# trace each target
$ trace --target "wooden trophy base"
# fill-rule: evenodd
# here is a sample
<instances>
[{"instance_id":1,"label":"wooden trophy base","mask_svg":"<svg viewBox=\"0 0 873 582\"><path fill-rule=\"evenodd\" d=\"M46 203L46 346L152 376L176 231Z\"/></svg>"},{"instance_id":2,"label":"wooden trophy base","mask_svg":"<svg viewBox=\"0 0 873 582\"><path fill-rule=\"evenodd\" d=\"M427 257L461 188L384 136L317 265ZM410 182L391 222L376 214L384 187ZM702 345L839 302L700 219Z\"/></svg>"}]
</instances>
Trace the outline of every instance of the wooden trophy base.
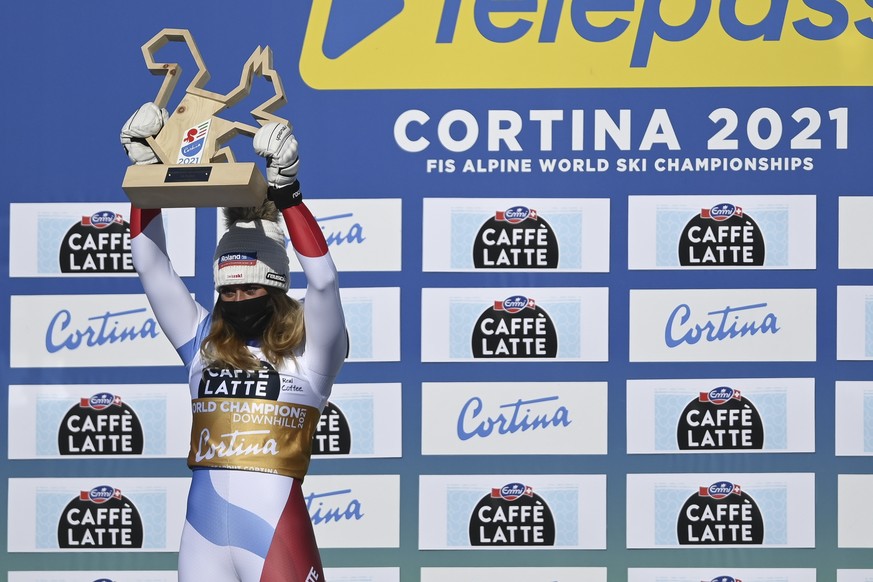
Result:
<instances>
[{"instance_id":1,"label":"wooden trophy base","mask_svg":"<svg viewBox=\"0 0 873 582\"><path fill-rule=\"evenodd\" d=\"M254 163L238 163L234 162L199 165L165 165L161 164L135 165L128 167L121 187L133 204L140 208L217 207L258 207L266 197L267 187L266 181Z\"/></svg>"}]
</instances>

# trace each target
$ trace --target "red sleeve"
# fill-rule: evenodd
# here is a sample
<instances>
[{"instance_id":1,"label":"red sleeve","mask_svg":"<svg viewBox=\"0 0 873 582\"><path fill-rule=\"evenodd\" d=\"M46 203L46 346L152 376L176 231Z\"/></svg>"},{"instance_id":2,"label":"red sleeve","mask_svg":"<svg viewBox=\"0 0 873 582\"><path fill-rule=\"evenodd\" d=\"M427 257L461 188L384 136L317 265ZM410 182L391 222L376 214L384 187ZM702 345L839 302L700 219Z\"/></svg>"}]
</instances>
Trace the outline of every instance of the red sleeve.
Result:
<instances>
[{"instance_id":1,"label":"red sleeve","mask_svg":"<svg viewBox=\"0 0 873 582\"><path fill-rule=\"evenodd\" d=\"M302 203L282 210L282 214L286 224L293 247L300 254L307 257L321 257L328 253L328 248L325 238L315 218L304 204Z\"/></svg>"},{"instance_id":2,"label":"red sleeve","mask_svg":"<svg viewBox=\"0 0 873 582\"><path fill-rule=\"evenodd\" d=\"M143 232L153 219L160 215L161 209L141 209L132 205L131 204L130 225L130 234L131 238L134 238Z\"/></svg>"}]
</instances>

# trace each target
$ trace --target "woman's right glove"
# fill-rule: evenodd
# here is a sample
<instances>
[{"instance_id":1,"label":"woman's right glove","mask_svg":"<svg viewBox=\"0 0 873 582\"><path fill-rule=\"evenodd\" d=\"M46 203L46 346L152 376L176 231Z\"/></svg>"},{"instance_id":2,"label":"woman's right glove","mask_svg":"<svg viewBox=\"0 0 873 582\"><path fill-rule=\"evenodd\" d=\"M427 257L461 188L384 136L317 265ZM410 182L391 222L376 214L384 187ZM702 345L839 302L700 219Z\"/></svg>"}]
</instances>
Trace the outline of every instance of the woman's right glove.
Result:
<instances>
[{"instance_id":1,"label":"woman's right glove","mask_svg":"<svg viewBox=\"0 0 873 582\"><path fill-rule=\"evenodd\" d=\"M163 128L169 117L168 111L151 102L147 102L136 110L122 127L120 138L122 144L129 158L134 164L141 165L158 163L159 159L144 138L156 136Z\"/></svg>"}]
</instances>

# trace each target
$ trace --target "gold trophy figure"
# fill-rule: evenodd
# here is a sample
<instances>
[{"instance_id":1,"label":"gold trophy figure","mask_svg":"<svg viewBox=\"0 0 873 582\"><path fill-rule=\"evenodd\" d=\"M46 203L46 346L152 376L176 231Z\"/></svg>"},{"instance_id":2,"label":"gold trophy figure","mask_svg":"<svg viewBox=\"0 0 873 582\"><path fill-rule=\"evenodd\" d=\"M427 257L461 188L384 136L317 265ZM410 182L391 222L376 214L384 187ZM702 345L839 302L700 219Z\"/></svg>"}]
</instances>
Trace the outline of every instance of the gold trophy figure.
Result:
<instances>
[{"instance_id":1,"label":"gold trophy figure","mask_svg":"<svg viewBox=\"0 0 873 582\"><path fill-rule=\"evenodd\" d=\"M161 109L166 106L181 75L181 67L176 63L157 63L153 54L171 41L185 42L199 70L188 87L185 95L157 136L145 138L162 164L136 165L128 167L121 187L134 205L143 208L202 207L250 207L260 205L266 195L267 183L255 163L236 162L232 151L223 144L238 134L253 136L261 126L273 121L290 125L288 121L272 113L287 102L280 79L272 64L272 50L258 46L243 66L239 85L223 96L203 89L210 76L188 29L164 29L141 47L147 67L152 74L165 76L154 103ZM250 93L254 75L263 76L272 83L275 95L250 112L259 125L254 126L219 118L216 114L235 105Z\"/></svg>"}]
</instances>

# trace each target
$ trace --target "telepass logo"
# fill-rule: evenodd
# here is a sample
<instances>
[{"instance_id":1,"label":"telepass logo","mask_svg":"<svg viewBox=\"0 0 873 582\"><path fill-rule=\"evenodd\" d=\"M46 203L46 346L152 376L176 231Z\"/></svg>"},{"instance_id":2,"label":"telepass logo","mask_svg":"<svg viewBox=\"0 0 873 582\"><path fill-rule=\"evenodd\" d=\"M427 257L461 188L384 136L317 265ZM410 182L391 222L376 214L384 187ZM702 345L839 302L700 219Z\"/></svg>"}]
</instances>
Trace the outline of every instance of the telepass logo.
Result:
<instances>
[{"instance_id":1,"label":"telepass logo","mask_svg":"<svg viewBox=\"0 0 873 582\"><path fill-rule=\"evenodd\" d=\"M301 57L300 70L308 85L321 89L650 87L791 86L867 85L873 83L873 70L867 65L873 55L873 4L854 0L774 0L766 2L740 2L736 0L688 0L680 3L661 0L518 0L438 0L417 2L400 0L313 0Z\"/></svg>"}]
</instances>

